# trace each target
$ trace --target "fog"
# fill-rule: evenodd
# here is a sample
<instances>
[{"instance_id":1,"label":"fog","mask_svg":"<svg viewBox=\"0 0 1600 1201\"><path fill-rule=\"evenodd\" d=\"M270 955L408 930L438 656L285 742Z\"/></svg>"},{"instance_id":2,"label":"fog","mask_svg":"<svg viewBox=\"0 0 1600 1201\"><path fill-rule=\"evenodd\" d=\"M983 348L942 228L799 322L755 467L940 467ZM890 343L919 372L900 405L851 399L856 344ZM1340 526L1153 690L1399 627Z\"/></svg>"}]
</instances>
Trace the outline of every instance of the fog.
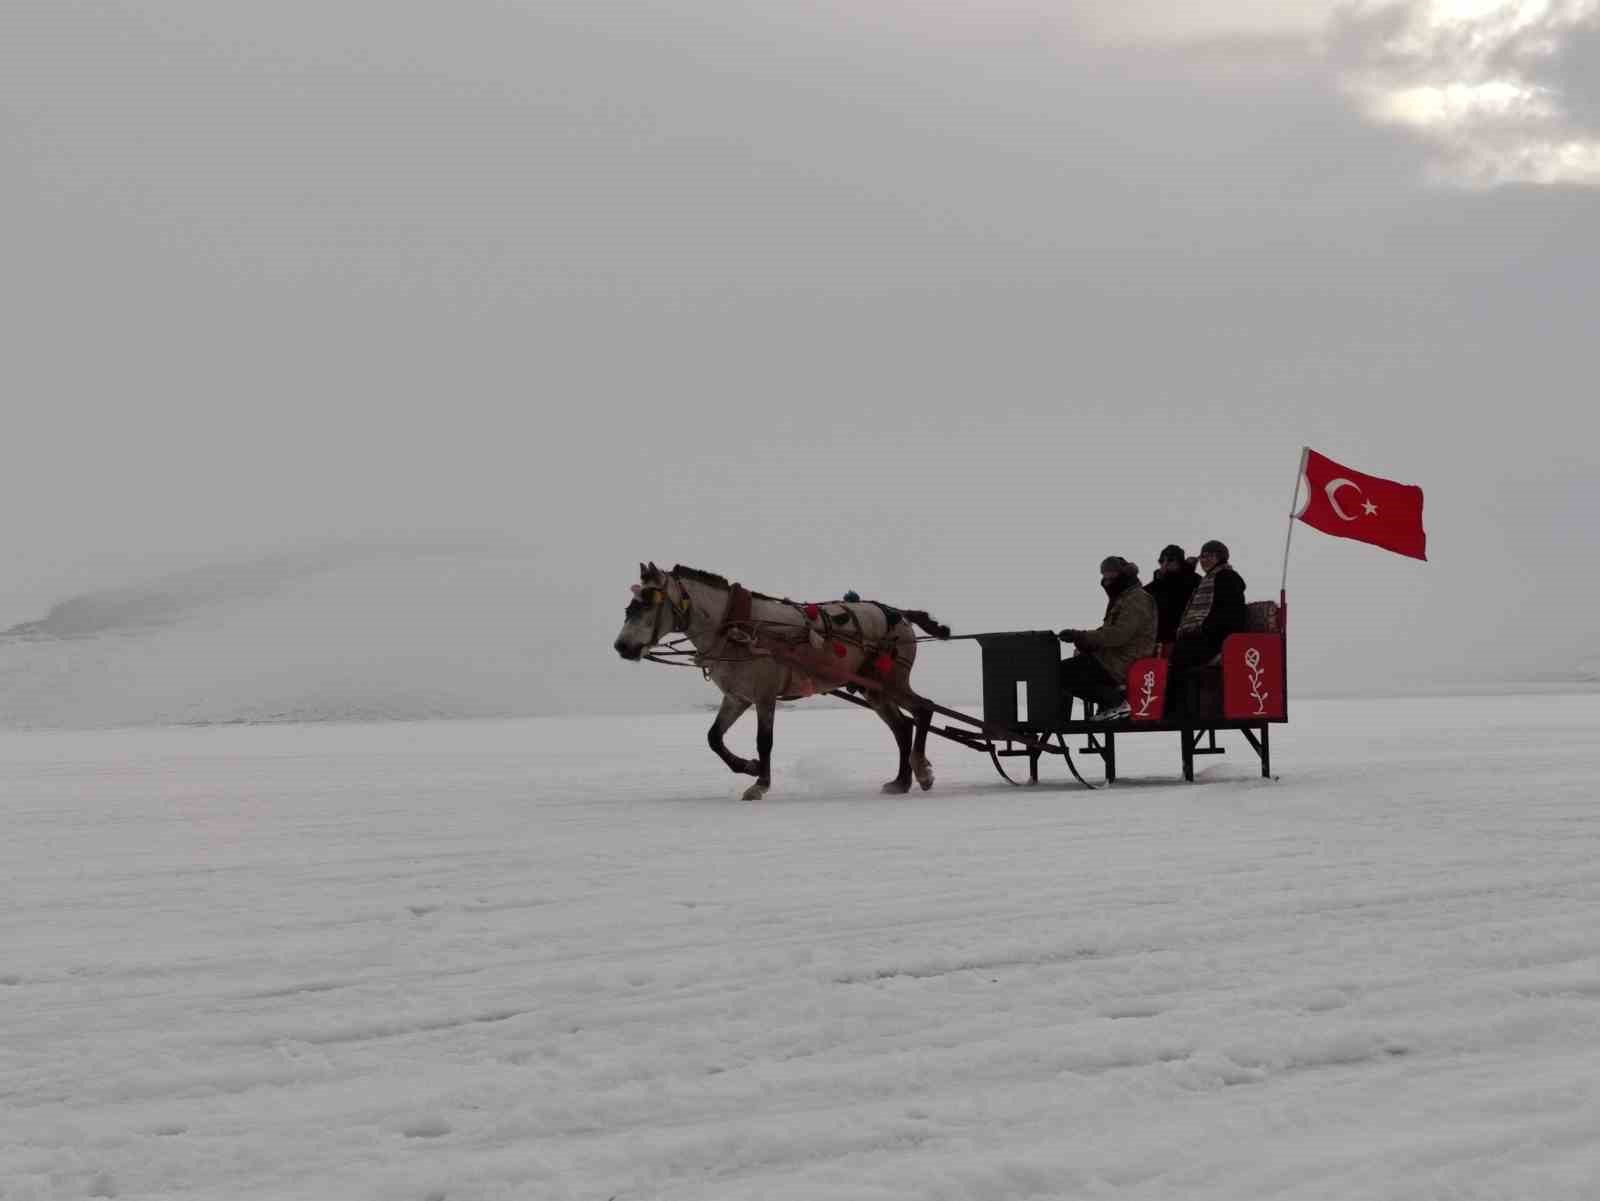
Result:
<instances>
[{"instance_id":1,"label":"fog","mask_svg":"<svg viewBox=\"0 0 1600 1201\"><path fill-rule=\"evenodd\" d=\"M0 13L0 160L9 199L0 312L11 332L0 477L8 546L0 588L0 722L31 725L662 709L712 698L695 674L620 663L610 649L639 559L692 564L798 600L859 593L928 610L960 631L1094 624L1101 556L1122 553L1148 571L1161 545L1224 538L1254 597L1277 593L1300 447L1425 489L1428 563L1297 529L1289 559L1292 689L1302 693L1492 686L1595 672L1600 650L1587 600L1600 546L1591 357L1595 337L1600 36L1593 5L1219 5L1173 26L1156 5L1091 5L1055 16L1016 4L483 3L25 3ZM975 660L963 647L927 647L917 673L932 696L973 696Z\"/></svg>"}]
</instances>

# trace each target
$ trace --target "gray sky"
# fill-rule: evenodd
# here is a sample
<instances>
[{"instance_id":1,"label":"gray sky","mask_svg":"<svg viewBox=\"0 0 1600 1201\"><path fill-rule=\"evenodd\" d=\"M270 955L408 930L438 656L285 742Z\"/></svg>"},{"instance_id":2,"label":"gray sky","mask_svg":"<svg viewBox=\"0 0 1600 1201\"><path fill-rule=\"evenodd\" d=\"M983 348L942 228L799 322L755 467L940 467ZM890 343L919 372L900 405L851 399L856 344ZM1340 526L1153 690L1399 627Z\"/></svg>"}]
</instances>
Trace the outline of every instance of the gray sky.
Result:
<instances>
[{"instance_id":1,"label":"gray sky","mask_svg":"<svg viewBox=\"0 0 1600 1201\"><path fill-rule=\"evenodd\" d=\"M1100 609L1096 562L1113 552L1149 567L1161 544L1224 537L1256 596L1275 594L1298 448L1425 487L1430 564L1298 529L1290 570L1296 680L1306 688L1530 673L1600 656L1591 610L1599 505L1592 392L1600 231L1600 34L1594 4L1213 4L1173 25L1168 5L873 0L747 5L718 0L481 2L23 0L0 11L0 160L9 436L0 447L0 489L10 550L0 580L0 624L34 619L63 597L180 569L344 542L491 543L526 565L517 588L473 595L414 636L441 644L476 612L514 608L574 705L607 705L645 684L608 651L638 558L695 563L771 592L823 598L849 589L929 610L961 630L1090 624Z\"/></svg>"}]
</instances>

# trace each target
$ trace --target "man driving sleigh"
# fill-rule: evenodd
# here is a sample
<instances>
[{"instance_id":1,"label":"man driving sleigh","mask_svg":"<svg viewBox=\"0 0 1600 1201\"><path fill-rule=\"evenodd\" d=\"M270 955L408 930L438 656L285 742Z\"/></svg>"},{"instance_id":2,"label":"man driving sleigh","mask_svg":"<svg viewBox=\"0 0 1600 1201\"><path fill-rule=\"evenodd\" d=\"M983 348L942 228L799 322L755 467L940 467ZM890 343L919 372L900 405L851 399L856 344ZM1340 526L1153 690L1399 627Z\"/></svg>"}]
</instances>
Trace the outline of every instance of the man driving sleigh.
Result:
<instances>
[{"instance_id":1,"label":"man driving sleigh","mask_svg":"<svg viewBox=\"0 0 1600 1201\"><path fill-rule=\"evenodd\" d=\"M1066 719L1071 720L1072 697L1079 697L1101 708L1096 720L1115 721L1130 715L1123 684L1130 664L1155 652L1157 625L1157 607L1154 598L1140 586L1138 567L1120 556L1108 556L1100 564L1101 584L1109 599L1102 624L1094 630L1062 629L1057 637L1076 648L1077 654L1061 663L1061 680L1066 699Z\"/></svg>"}]
</instances>

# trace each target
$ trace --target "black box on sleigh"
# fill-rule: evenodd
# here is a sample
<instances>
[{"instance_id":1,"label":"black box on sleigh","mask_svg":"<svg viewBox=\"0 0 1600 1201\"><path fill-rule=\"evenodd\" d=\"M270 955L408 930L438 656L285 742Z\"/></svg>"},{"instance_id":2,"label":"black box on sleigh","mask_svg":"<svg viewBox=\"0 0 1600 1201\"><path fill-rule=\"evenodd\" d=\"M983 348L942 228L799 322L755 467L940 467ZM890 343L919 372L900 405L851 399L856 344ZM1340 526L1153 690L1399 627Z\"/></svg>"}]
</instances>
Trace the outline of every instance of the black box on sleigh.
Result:
<instances>
[{"instance_id":1,"label":"black box on sleigh","mask_svg":"<svg viewBox=\"0 0 1600 1201\"><path fill-rule=\"evenodd\" d=\"M1042 731L1055 728L1063 719L1063 700L1060 678L1061 644L1056 635L1048 631L1021 631L978 635L982 653L984 721L1026 730Z\"/></svg>"}]
</instances>

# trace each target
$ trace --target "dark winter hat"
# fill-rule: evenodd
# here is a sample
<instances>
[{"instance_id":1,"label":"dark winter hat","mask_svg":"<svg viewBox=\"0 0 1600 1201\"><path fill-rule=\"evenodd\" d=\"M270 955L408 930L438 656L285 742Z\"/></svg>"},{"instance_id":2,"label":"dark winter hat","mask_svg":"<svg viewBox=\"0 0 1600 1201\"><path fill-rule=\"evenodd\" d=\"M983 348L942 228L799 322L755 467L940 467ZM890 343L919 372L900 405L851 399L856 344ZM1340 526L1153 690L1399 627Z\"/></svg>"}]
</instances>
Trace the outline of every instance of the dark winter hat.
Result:
<instances>
[{"instance_id":1,"label":"dark winter hat","mask_svg":"<svg viewBox=\"0 0 1600 1201\"><path fill-rule=\"evenodd\" d=\"M1175 544L1169 544L1160 552L1159 559L1160 563L1173 562L1183 562L1187 557L1182 547Z\"/></svg>"},{"instance_id":2,"label":"dark winter hat","mask_svg":"<svg viewBox=\"0 0 1600 1201\"><path fill-rule=\"evenodd\" d=\"M1122 574L1138 575L1138 569L1136 565L1121 557L1113 555L1102 560L1100 567L1101 573L1114 572Z\"/></svg>"},{"instance_id":3,"label":"dark winter hat","mask_svg":"<svg viewBox=\"0 0 1600 1201\"><path fill-rule=\"evenodd\" d=\"M1201 554L1211 553L1215 555L1221 562L1229 562L1229 550L1226 544L1218 540L1209 540L1202 545Z\"/></svg>"}]
</instances>

